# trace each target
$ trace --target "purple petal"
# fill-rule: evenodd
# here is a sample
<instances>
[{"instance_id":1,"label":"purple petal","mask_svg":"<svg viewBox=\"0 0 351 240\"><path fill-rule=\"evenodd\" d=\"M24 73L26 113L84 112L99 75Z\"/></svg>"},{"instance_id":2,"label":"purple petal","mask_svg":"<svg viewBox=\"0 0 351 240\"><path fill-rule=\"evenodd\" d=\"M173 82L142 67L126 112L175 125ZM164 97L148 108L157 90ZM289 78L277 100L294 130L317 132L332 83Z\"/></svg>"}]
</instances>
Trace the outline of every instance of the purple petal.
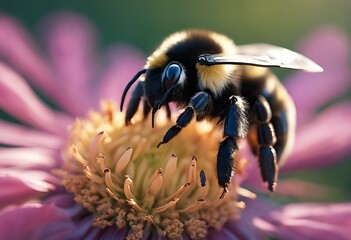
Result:
<instances>
[{"instance_id":1,"label":"purple petal","mask_svg":"<svg viewBox=\"0 0 351 240\"><path fill-rule=\"evenodd\" d=\"M64 209L65 213L72 218L79 218L79 217L83 210L84 212L84 208L81 204L77 204L72 193L69 193L66 192L62 193L56 193L46 201L45 200L45 204L53 204L63 209ZM79 228L79 232L83 229ZM86 225L83 223L81 223L81 225ZM89 220L89 222L91 226L91 222Z\"/></svg>"},{"instance_id":2,"label":"purple petal","mask_svg":"<svg viewBox=\"0 0 351 240\"><path fill-rule=\"evenodd\" d=\"M108 64L107 68L105 72L101 78L101 83L99 89L99 94L100 98L105 99L115 99L119 102L122 95L125 86L136 73L143 68L143 65L145 65L145 59L141 53L134 48L126 45L118 45L109 49ZM127 98L126 102L129 100Z\"/></svg>"},{"instance_id":3,"label":"purple petal","mask_svg":"<svg viewBox=\"0 0 351 240\"><path fill-rule=\"evenodd\" d=\"M324 166L334 163L341 160L349 154L351 153L351 129L349 125L349 121L351 117L351 102L345 102L332 106L321 113L312 121L299 129L297 133L295 145L291 154L284 165L281 169L283 171L290 171L300 169L312 168Z\"/></svg>"},{"instance_id":4,"label":"purple petal","mask_svg":"<svg viewBox=\"0 0 351 240\"><path fill-rule=\"evenodd\" d=\"M241 213L241 217L237 220L230 221L223 227L229 231L239 239L245 239L249 240L264 239L262 234L252 223L254 218L260 216L265 216L272 211L276 209L276 207L268 203L255 199L257 200L245 200L246 206Z\"/></svg>"},{"instance_id":5,"label":"purple petal","mask_svg":"<svg viewBox=\"0 0 351 240\"><path fill-rule=\"evenodd\" d=\"M0 107L11 115L28 124L34 127L65 136L67 126L70 120L67 116L60 115L55 113L41 102L41 101L33 92L25 81L17 74L5 65L0 63L0 93L1 97L0 102Z\"/></svg>"},{"instance_id":6,"label":"purple petal","mask_svg":"<svg viewBox=\"0 0 351 240\"><path fill-rule=\"evenodd\" d=\"M64 139L56 135L51 134L44 132L24 127L21 125L11 123L0 120L0 127L1 131L0 138L0 143L13 146L41 147L53 149L57 149L63 145Z\"/></svg>"},{"instance_id":7,"label":"purple petal","mask_svg":"<svg viewBox=\"0 0 351 240\"><path fill-rule=\"evenodd\" d=\"M105 230L103 230L101 236L98 238L102 240L107 240L112 239L121 240L126 239L127 231L127 229L125 228L121 229L117 229L114 227L112 227Z\"/></svg>"},{"instance_id":8,"label":"purple petal","mask_svg":"<svg viewBox=\"0 0 351 240\"><path fill-rule=\"evenodd\" d=\"M74 239L74 234L76 228L70 218L65 214L63 210L53 205L46 205L32 204L10 209L1 213L0 216L0 238L3 239Z\"/></svg>"},{"instance_id":9,"label":"purple petal","mask_svg":"<svg viewBox=\"0 0 351 240\"><path fill-rule=\"evenodd\" d=\"M224 228L219 230L213 229L211 229L208 234L207 239L210 240L223 240L228 239L235 240L239 240L238 236L235 235L231 232Z\"/></svg>"},{"instance_id":10,"label":"purple petal","mask_svg":"<svg viewBox=\"0 0 351 240\"><path fill-rule=\"evenodd\" d=\"M298 115L298 126L301 126L307 122L320 106L348 90L348 86L350 86L350 76L351 76L349 68L350 64L349 53L350 55L349 41L346 35L335 27L325 27L313 33L304 40L301 45L302 45L300 52L314 60L324 68L324 73L314 73L298 72L287 79L285 83L289 92L294 99Z\"/></svg>"},{"instance_id":11,"label":"purple petal","mask_svg":"<svg viewBox=\"0 0 351 240\"><path fill-rule=\"evenodd\" d=\"M20 204L32 199L36 199L42 196L43 192L34 189L20 179L10 176L0 176L0 186L2 186L0 193L0 209L13 204ZM1 230L1 225L0 228Z\"/></svg>"},{"instance_id":12,"label":"purple petal","mask_svg":"<svg viewBox=\"0 0 351 240\"><path fill-rule=\"evenodd\" d=\"M90 100L93 96L89 96L87 92L87 88L91 82L96 76L94 76L96 69L94 48L95 44L94 32L89 22L84 18L76 14L68 13L61 13L53 15L46 23L45 27L47 38L49 52L53 65L56 76L64 92L65 97L69 97L71 100L70 102L71 108L75 108L75 113L82 115L85 114L89 106ZM97 102L97 98L93 99Z\"/></svg>"}]
</instances>

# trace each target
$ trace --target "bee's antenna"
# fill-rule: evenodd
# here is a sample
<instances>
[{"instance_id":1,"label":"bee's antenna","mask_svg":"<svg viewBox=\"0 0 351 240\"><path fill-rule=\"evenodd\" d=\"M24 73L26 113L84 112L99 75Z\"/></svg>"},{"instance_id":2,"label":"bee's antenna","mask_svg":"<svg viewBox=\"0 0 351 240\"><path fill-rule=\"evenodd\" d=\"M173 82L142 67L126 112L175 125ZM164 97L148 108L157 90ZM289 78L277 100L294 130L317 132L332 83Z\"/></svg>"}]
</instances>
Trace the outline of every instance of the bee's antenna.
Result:
<instances>
[{"instance_id":1,"label":"bee's antenna","mask_svg":"<svg viewBox=\"0 0 351 240\"><path fill-rule=\"evenodd\" d=\"M159 102L156 102L153 108L152 113L152 128L154 128L154 121L155 113L164 105L168 98L171 93L173 93L173 89L175 88L176 84L175 84L171 86L167 91ZM169 108L168 104L167 107Z\"/></svg>"},{"instance_id":2,"label":"bee's antenna","mask_svg":"<svg viewBox=\"0 0 351 240\"><path fill-rule=\"evenodd\" d=\"M157 108L160 109L164 104L168 98L171 93L173 93L173 89L175 88L176 84L175 84L171 86L164 95L163 97L159 103Z\"/></svg>"},{"instance_id":3,"label":"bee's antenna","mask_svg":"<svg viewBox=\"0 0 351 240\"><path fill-rule=\"evenodd\" d=\"M120 107L120 111L124 110L123 109L123 107L126 95L130 87L138 80L141 75L145 73L147 69L145 68L141 70L129 81L129 82L126 86L124 90L122 95Z\"/></svg>"}]
</instances>

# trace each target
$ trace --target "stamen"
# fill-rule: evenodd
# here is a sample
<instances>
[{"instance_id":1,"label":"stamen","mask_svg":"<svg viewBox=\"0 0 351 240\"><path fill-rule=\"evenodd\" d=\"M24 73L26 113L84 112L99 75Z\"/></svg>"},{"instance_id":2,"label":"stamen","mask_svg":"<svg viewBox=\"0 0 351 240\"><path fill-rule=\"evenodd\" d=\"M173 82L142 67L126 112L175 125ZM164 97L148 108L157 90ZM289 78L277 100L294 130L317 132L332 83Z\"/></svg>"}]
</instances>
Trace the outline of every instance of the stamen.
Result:
<instances>
[{"instance_id":1,"label":"stamen","mask_svg":"<svg viewBox=\"0 0 351 240\"><path fill-rule=\"evenodd\" d=\"M156 213L160 213L165 211L170 208L176 205L179 200L179 198L175 198L171 200L171 201L164 205L157 208L156 209Z\"/></svg>"},{"instance_id":2,"label":"stamen","mask_svg":"<svg viewBox=\"0 0 351 240\"><path fill-rule=\"evenodd\" d=\"M95 183L99 184L103 184L103 182L104 182L102 178L95 174L90 171L89 167L85 165L83 168L83 170L87 178L88 178Z\"/></svg>"},{"instance_id":3,"label":"stamen","mask_svg":"<svg viewBox=\"0 0 351 240\"><path fill-rule=\"evenodd\" d=\"M245 202L241 201L240 202L236 202L236 207L242 209L244 209L246 206Z\"/></svg>"},{"instance_id":4,"label":"stamen","mask_svg":"<svg viewBox=\"0 0 351 240\"><path fill-rule=\"evenodd\" d=\"M250 199L256 199L257 195L256 197L256 194L244 188L238 187L237 189L237 193L242 196Z\"/></svg>"},{"instance_id":5,"label":"stamen","mask_svg":"<svg viewBox=\"0 0 351 240\"><path fill-rule=\"evenodd\" d=\"M181 210L177 210L180 212L185 213L189 213L187 214L198 211L205 203L206 201L203 199L199 199L195 204L191 206Z\"/></svg>"},{"instance_id":6,"label":"stamen","mask_svg":"<svg viewBox=\"0 0 351 240\"><path fill-rule=\"evenodd\" d=\"M150 193L153 195L156 195L160 190L163 185L163 180L162 169L158 169L156 172L156 176L152 181L150 184L148 191Z\"/></svg>"},{"instance_id":7,"label":"stamen","mask_svg":"<svg viewBox=\"0 0 351 240\"><path fill-rule=\"evenodd\" d=\"M124 177L126 178L124 182L124 193L127 199L127 200L133 198L133 195L131 191L131 186L132 182L131 178L127 175Z\"/></svg>"},{"instance_id":8,"label":"stamen","mask_svg":"<svg viewBox=\"0 0 351 240\"><path fill-rule=\"evenodd\" d=\"M197 160L195 156L193 156L191 164L189 168L188 174L187 181L190 185L194 185L194 184L196 180L196 162Z\"/></svg>"},{"instance_id":9,"label":"stamen","mask_svg":"<svg viewBox=\"0 0 351 240\"><path fill-rule=\"evenodd\" d=\"M111 175L111 170L107 168L104 171L105 178L105 182L108 188L113 190L114 191L118 191L118 187L113 183Z\"/></svg>"},{"instance_id":10,"label":"stamen","mask_svg":"<svg viewBox=\"0 0 351 240\"><path fill-rule=\"evenodd\" d=\"M101 172L104 173L105 168L106 170L105 163L105 158L103 154L102 153L98 153L100 154L96 157L96 159L100 167Z\"/></svg>"},{"instance_id":11,"label":"stamen","mask_svg":"<svg viewBox=\"0 0 351 240\"><path fill-rule=\"evenodd\" d=\"M86 165L87 163L87 162L81 155L78 149L75 145L71 145L71 148L73 155L74 158L83 165Z\"/></svg>"},{"instance_id":12,"label":"stamen","mask_svg":"<svg viewBox=\"0 0 351 240\"><path fill-rule=\"evenodd\" d=\"M207 184L206 185L202 187L197 189L196 194L192 197L195 199L204 199L210 196L207 195L209 194L210 186L211 185Z\"/></svg>"},{"instance_id":13,"label":"stamen","mask_svg":"<svg viewBox=\"0 0 351 240\"><path fill-rule=\"evenodd\" d=\"M127 203L136 210L140 212L147 212L137 204L133 198L129 198L131 199L127 199Z\"/></svg>"},{"instance_id":14,"label":"stamen","mask_svg":"<svg viewBox=\"0 0 351 240\"><path fill-rule=\"evenodd\" d=\"M168 160L165 167L164 176L164 180L166 183L171 180L171 179L176 171L177 165L177 160L178 160L176 155L174 154L172 154L170 158Z\"/></svg>"},{"instance_id":15,"label":"stamen","mask_svg":"<svg viewBox=\"0 0 351 240\"><path fill-rule=\"evenodd\" d=\"M117 201L117 203L122 204L124 202L121 198L120 200L107 186L106 191L111 197Z\"/></svg>"},{"instance_id":16,"label":"stamen","mask_svg":"<svg viewBox=\"0 0 351 240\"><path fill-rule=\"evenodd\" d=\"M104 136L104 131L102 131L98 133L92 141L89 148L89 156L95 156L96 151L97 153L98 147L99 145ZM90 159L90 160L92 164L93 159Z\"/></svg>"},{"instance_id":17,"label":"stamen","mask_svg":"<svg viewBox=\"0 0 351 240\"><path fill-rule=\"evenodd\" d=\"M142 152L145 148L145 144L147 143L147 139L146 138L142 138L142 139L138 141L138 144L135 151L132 159L134 160L139 157Z\"/></svg>"},{"instance_id":18,"label":"stamen","mask_svg":"<svg viewBox=\"0 0 351 240\"><path fill-rule=\"evenodd\" d=\"M103 113L104 115L110 123L112 123L114 118L114 107L112 102L110 101L106 101L106 103L105 101L103 105L102 103Z\"/></svg>"},{"instance_id":19,"label":"stamen","mask_svg":"<svg viewBox=\"0 0 351 240\"><path fill-rule=\"evenodd\" d=\"M190 183L187 183L183 185L170 197L170 199L179 198L185 191L187 189L190 187Z\"/></svg>"},{"instance_id":20,"label":"stamen","mask_svg":"<svg viewBox=\"0 0 351 240\"><path fill-rule=\"evenodd\" d=\"M133 154L133 149L130 147L129 147L120 158L117 163L115 167L115 173L118 174L122 172L128 164L131 158L132 152Z\"/></svg>"}]
</instances>

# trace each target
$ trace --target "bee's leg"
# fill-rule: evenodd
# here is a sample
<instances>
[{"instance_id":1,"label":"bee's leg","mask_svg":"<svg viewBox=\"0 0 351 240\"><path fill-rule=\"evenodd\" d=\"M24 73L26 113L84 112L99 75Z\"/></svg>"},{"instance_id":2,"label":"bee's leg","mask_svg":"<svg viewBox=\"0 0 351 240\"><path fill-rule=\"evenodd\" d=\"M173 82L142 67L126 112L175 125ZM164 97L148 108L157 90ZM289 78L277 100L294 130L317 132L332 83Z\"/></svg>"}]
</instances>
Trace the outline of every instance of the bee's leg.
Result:
<instances>
[{"instance_id":1,"label":"bee's leg","mask_svg":"<svg viewBox=\"0 0 351 240\"><path fill-rule=\"evenodd\" d=\"M127 125L128 125L135 114L138 108L141 98L144 94L144 87L143 89L144 82L143 81L139 81L139 82L135 88L132 93L131 98L129 102L126 110L125 123ZM143 109L147 111L145 112L144 110L144 117L146 113L146 115L151 111L147 109ZM147 104L143 106L146 106L147 108Z\"/></svg>"},{"instance_id":2,"label":"bee's leg","mask_svg":"<svg viewBox=\"0 0 351 240\"><path fill-rule=\"evenodd\" d=\"M241 98L237 96L232 96L230 100L230 104L228 108L226 117L225 119L223 135L224 138L220 144L217 157L217 175L219 184L224 190L220 198L223 198L225 193L228 191L227 188L229 184L234 173L234 160L235 154L239 148L237 143L237 139L241 138L246 136L248 126L248 122L246 112L246 102Z\"/></svg>"},{"instance_id":3,"label":"bee's leg","mask_svg":"<svg viewBox=\"0 0 351 240\"><path fill-rule=\"evenodd\" d=\"M268 183L268 189L273 192L275 188L277 180L278 165L277 164L277 155L275 149L273 147L277 139L273 125L270 122L272 118L272 114L270 106L266 99L260 95L255 103L253 108L254 120L257 124L257 141L259 146L257 154L258 154L259 165L263 181Z\"/></svg>"},{"instance_id":4,"label":"bee's leg","mask_svg":"<svg viewBox=\"0 0 351 240\"><path fill-rule=\"evenodd\" d=\"M171 118L171 110L169 105L167 103L165 107L166 107L166 115L168 120L172 119Z\"/></svg>"},{"instance_id":5,"label":"bee's leg","mask_svg":"<svg viewBox=\"0 0 351 240\"><path fill-rule=\"evenodd\" d=\"M144 99L143 104L143 116L145 120L147 118L149 113L150 113L152 108L151 107L147 102L146 99Z\"/></svg>"},{"instance_id":6,"label":"bee's leg","mask_svg":"<svg viewBox=\"0 0 351 240\"><path fill-rule=\"evenodd\" d=\"M193 96L190 101L188 105L185 109L179 116L177 120L175 125L168 130L163 139L157 146L157 147L168 142L180 132L182 128L186 127L191 121L196 113L197 114L203 114L203 112L206 108L210 108L212 107L212 103L210 95L206 92L199 92Z\"/></svg>"}]
</instances>

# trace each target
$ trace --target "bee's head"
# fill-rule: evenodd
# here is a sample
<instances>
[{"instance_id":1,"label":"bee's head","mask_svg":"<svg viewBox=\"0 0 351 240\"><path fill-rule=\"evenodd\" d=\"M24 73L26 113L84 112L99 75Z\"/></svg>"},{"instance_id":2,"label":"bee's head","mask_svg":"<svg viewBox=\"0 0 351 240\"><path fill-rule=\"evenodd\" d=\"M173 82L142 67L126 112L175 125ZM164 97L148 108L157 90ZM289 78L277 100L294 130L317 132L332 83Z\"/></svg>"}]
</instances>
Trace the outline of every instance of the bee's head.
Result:
<instances>
[{"instance_id":1,"label":"bee's head","mask_svg":"<svg viewBox=\"0 0 351 240\"><path fill-rule=\"evenodd\" d=\"M155 108L159 109L163 106L172 101L175 101L175 92L178 91L184 81L185 77L184 71L182 66L177 62L170 62L162 69L157 69L153 70L153 69L148 70L145 80L144 95L147 102L151 107L155 109Z\"/></svg>"}]
</instances>

